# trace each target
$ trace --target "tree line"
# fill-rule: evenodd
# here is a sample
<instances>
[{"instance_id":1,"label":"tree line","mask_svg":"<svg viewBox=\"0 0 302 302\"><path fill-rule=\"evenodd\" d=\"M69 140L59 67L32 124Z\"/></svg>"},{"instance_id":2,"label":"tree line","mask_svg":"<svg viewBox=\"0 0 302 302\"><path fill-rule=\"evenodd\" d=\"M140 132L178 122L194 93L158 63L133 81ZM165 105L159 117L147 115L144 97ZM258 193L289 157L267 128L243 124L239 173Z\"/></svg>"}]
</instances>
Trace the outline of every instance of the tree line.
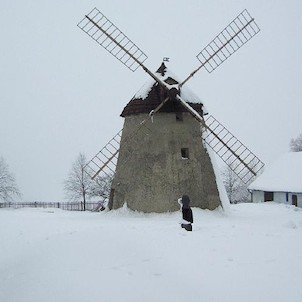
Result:
<instances>
[{"instance_id":1,"label":"tree line","mask_svg":"<svg viewBox=\"0 0 302 302\"><path fill-rule=\"evenodd\" d=\"M63 182L65 194L69 201L81 202L83 211L85 208L86 202L90 200L97 200L101 201L109 198L111 183L111 177L109 176L98 177L93 181L84 170L84 168L87 162L85 154L80 153L73 163L70 171L65 181ZM16 180L4 158L0 156L0 200L7 202L11 202L17 197L21 197L21 193L17 184ZM223 180L230 202L233 203L249 201L249 193L247 189L247 185L244 185L237 176L233 173L231 169L227 167L222 172ZM291 152L302 152L302 133L296 138L292 138L289 143L289 148Z\"/></svg>"},{"instance_id":2,"label":"tree line","mask_svg":"<svg viewBox=\"0 0 302 302\"><path fill-rule=\"evenodd\" d=\"M86 202L93 200L95 202L100 202L109 198L111 183L111 177L109 176L98 177L94 180L91 179L84 169L87 162L85 154L80 153L73 163L70 171L66 179L63 183L66 198L71 202L81 202L82 211L86 209ZM15 178L11 172L8 165L2 156L0 159L0 200L7 202L12 202L17 197L21 197L21 194Z\"/></svg>"}]
</instances>

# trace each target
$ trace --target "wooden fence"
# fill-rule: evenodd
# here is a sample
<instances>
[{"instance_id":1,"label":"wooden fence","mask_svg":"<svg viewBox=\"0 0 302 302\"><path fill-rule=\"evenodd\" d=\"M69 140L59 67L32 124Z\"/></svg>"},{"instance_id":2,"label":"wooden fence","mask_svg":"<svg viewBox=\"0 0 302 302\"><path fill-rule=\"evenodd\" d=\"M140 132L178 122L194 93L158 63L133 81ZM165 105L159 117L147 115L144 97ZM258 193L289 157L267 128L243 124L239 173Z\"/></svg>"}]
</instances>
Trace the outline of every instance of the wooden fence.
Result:
<instances>
[{"instance_id":1,"label":"wooden fence","mask_svg":"<svg viewBox=\"0 0 302 302\"><path fill-rule=\"evenodd\" d=\"M100 201L102 202L86 202L85 204L82 202L8 202L0 203L0 208L12 208L16 209L21 208L59 208L64 210L75 211L82 211L86 210L91 211L97 211L101 209L104 202Z\"/></svg>"}]
</instances>

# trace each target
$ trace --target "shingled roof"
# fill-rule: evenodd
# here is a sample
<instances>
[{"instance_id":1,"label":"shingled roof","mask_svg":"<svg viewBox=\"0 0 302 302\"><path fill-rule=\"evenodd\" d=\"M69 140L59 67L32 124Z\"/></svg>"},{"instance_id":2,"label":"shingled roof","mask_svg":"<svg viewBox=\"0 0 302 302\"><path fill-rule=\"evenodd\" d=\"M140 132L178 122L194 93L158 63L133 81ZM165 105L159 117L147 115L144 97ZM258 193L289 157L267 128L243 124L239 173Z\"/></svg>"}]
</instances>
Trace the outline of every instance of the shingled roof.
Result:
<instances>
[{"instance_id":1,"label":"shingled roof","mask_svg":"<svg viewBox=\"0 0 302 302\"><path fill-rule=\"evenodd\" d=\"M124 117L131 115L143 113L149 113L157 107L168 95L167 91L159 84L152 79L152 81L147 82L135 95L126 106L122 111L121 116ZM194 109L202 115L203 113L203 105L199 98L187 89L183 87L180 92L180 96ZM177 80L175 76L170 73L163 62L160 67L156 72L156 75L162 80L172 87L178 88L179 81ZM186 108L179 103L176 99L171 98L166 103L160 110L160 112L187 112Z\"/></svg>"}]
</instances>

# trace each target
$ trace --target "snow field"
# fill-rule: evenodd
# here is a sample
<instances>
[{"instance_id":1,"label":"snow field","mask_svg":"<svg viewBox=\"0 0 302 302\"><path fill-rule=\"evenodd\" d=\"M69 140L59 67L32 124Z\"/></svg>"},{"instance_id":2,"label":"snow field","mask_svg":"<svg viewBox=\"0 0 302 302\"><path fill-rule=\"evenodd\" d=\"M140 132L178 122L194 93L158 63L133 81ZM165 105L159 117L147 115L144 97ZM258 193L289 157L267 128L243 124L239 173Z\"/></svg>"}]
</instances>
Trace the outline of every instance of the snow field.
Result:
<instances>
[{"instance_id":1,"label":"snow field","mask_svg":"<svg viewBox=\"0 0 302 302\"><path fill-rule=\"evenodd\" d=\"M302 294L301 283L302 264L300 259L302 254L302 211L296 208L274 203L265 204L246 204L232 205L227 214L220 210L210 211L193 208L194 217L193 232L187 232L178 226L181 216L180 212L161 214L144 214L132 212L125 208L116 211L95 213L87 212L69 212L56 209L0 209L0 302L52 302L137 301L152 302L169 301L173 302L184 301L233 301L277 302L285 301L300 302Z\"/></svg>"}]
</instances>

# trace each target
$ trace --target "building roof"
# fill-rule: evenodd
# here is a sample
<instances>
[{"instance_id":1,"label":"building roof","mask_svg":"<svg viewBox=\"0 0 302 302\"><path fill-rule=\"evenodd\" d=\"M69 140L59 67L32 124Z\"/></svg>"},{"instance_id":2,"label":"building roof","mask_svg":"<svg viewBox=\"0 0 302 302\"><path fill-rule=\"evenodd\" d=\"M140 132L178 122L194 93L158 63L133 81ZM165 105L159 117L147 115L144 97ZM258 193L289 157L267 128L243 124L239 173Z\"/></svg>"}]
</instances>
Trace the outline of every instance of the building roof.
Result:
<instances>
[{"instance_id":1,"label":"building roof","mask_svg":"<svg viewBox=\"0 0 302 302\"><path fill-rule=\"evenodd\" d=\"M302 193L302 152L289 152L280 157L279 159L270 165L267 166L265 170L254 182L250 184L249 189L254 190L276 192L289 192Z\"/></svg>"},{"instance_id":2,"label":"building roof","mask_svg":"<svg viewBox=\"0 0 302 302\"><path fill-rule=\"evenodd\" d=\"M155 109L168 95L166 90L153 79L149 79L142 87L134 96L122 111L121 116L123 117L134 114L145 113L150 113L150 111ZM203 104L198 96L197 96L186 87L182 87L180 92L180 96L195 110L202 115L204 112ZM172 88L178 89L178 85L181 81L178 80L176 76L171 73L167 68L163 62L160 68L155 72L156 76L168 84ZM160 112L185 112L188 110L172 97L160 110Z\"/></svg>"}]
</instances>

